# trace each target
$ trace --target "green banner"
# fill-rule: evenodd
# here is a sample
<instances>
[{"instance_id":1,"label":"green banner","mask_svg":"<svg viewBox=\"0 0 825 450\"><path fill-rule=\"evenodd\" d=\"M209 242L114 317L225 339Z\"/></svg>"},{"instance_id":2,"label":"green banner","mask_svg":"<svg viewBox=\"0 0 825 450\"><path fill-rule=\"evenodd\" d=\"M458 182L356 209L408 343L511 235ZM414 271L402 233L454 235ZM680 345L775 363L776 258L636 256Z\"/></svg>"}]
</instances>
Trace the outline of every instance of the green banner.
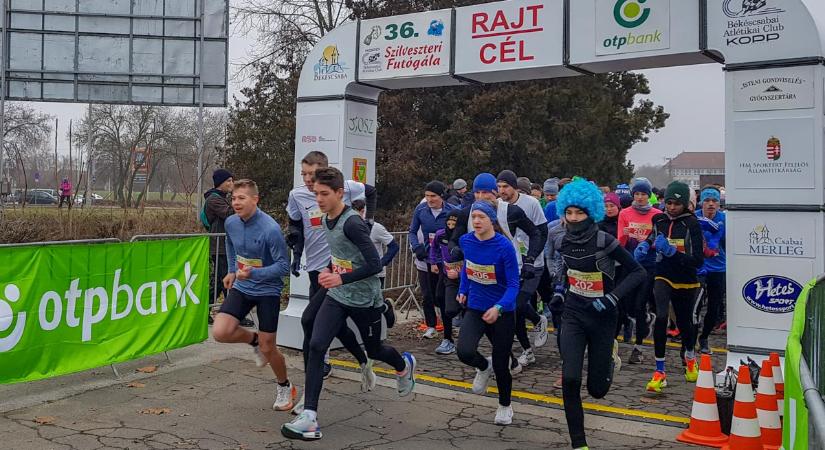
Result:
<instances>
[{"instance_id":1,"label":"green banner","mask_svg":"<svg viewBox=\"0 0 825 450\"><path fill-rule=\"evenodd\" d=\"M814 291L816 284L816 280L812 280L806 284L796 302L792 324L787 343L785 357L784 384L783 448L789 450L808 450L808 413L805 403L799 372L802 347L801 342L805 329L806 313L806 305L809 298Z\"/></svg>"},{"instance_id":2,"label":"green banner","mask_svg":"<svg viewBox=\"0 0 825 450\"><path fill-rule=\"evenodd\" d=\"M0 383L13 383L47 378L138 358L203 341L207 336L209 276L209 237L106 244L76 244L4 248L0 250L3 269L0 273Z\"/></svg>"}]
</instances>

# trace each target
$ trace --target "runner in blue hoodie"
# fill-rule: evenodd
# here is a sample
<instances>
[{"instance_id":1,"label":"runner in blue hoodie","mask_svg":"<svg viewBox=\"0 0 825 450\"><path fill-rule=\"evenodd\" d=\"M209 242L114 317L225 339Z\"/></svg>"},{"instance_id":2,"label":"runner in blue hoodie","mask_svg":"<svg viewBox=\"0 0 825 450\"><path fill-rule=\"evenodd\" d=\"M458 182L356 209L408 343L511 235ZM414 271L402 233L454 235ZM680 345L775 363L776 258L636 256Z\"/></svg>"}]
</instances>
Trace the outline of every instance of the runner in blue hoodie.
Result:
<instances>
[{"instance_id":1,"label":"runner in blue hoodie","mask_svg":"<svg viewBox=\"0 0 825 450\"><path fill-rule=\"evenodd\" d=\"M495 418L495 424L506 425L512 423L513 412L511 402L512 377L510 371L510 359L515 331L516 297L519 291L519 275L518 260L512 242L500 233L496 205L485 201L476 201L471 208L472 233L467 233L460 238L460 246L463 251L465 264L460 274L460 283L457 301L467 307L463 320L457 347L458 358L464 363L476 368L477 373L473 382L473 392L479 394L485 393L491 373L495 372L499 398L499 405ZM481 336L486 334L492 346L492 358L486 358L477 351Z\"/></svg>"},{"instance_id":2,"label":"runner in blue hoodie","mask_svg":"<svg viewBox=\"0 0 825 450\"><path fill-rule=\"evenodd\" d=\"M698 273L700 280L707 295L707 308L701 333L699 337L700 351L705 354L711 354L708 338L720 316L724 298L726 285L725 223L726 219L725 213L720 211L721 193L716 187L711 186L703 189L700 195L700 201L701 209L696 212L704 237L704 264Z\"/></svg>"}]
</instances>

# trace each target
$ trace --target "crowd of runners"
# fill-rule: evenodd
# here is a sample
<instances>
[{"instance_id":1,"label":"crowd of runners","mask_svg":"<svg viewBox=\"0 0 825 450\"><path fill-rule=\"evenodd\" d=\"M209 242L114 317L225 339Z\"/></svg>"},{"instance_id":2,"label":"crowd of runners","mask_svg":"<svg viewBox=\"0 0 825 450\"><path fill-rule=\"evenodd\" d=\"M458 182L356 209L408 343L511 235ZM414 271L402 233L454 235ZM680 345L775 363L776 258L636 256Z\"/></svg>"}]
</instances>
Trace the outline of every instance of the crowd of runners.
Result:
<instances>
[{"instance_id":1,"label":"crowd of runners","mask_svg":"<svg viewBox=\"0 0 825 450\"><path fill-rule=\"evenodd\" d=\"M433 353L447 357L456 353L459 361L476 369L472 391L483 395L494 375L500 400L493 422L504 426L513 422L512 377L536 362L536 353L549 342L551 321L562 362L562 376L554 384L561 388L572 447L587 448L581 394L584 363L587 357L587 391L593 398L604 398L622 364L617 338L634 343L627 364L651 363L652 377L644 389L658 394L667 387L669 373L664 361L668 335L681 337L681 371L688 384L698 379L697 352L711 353L707 338L714 328L722 325L725 272L725 216L721 209L723 192L712 185L695 192L682 182L671 182L662 192L641 177L611 189L582 178L549 178L541 186L506 169L497 175L481 172L470 185L460 178L450 188L436 180L425 185L422 199L413 212L409 236L423 298L424 338L435 339L441 326L443 334ZM274 220L257 208L258 188L251 180L234 181L225 170L215 180L216 188L230 180L231 193L208 201L230 203L235 214L225 218L227 274L223 279L224 301L212 327L216 341L251 345L258 367L271 366L277 383L274 409L298 415L281 428L286 438L320 440L319 399L324 379L331 373L328 351L336 337L360 364L362 392L375 388L374 359L395 369L399 396L408 396L415 388L416 358L382 342L382 322L391 327L395 321L392 305L382 297L384 269L398 253L398 245L384 227L374 221L376 193L372 186L346 180L322 152L311 152L300 161L304 185L291 190L286 208L291 221L285 234ZM304 272L310 277L310 301L302 316L305 380L301 395L288 378L284 358L276 346L279 300L285 275ZM240 323L255 306L260 323L257 332L244 329ZM641 344L652 335L654 347L652 356ZM489 356L479 345L483 336L490 342ZM348 317L356 325L362 344L347 324ZM207 217L209 223L224 219Z\"/></svg>"}]
</instances>

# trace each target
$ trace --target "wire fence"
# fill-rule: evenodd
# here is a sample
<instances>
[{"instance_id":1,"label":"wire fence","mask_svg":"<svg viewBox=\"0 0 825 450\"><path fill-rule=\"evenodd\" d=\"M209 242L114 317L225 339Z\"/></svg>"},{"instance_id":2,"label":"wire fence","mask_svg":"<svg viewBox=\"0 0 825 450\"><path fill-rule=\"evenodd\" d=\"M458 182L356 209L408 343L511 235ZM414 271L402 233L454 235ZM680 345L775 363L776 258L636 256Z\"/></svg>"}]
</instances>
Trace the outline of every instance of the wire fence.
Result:
<instances>
[{"instance_id":1,"label":"wire fence","mask_svg":"<svg viewBox=\"0 0 825 450\"><path fill-rule=\"evenodd\" d=\"M392 232L393 239L399 244L399 252L387 268L383 293L386 298L393 298L397 309L408 317L413 308L423 315L423 310L416 294L418 287L418 274L414 263L415 257L410 247L407 232Z\"/></svg>"}]
</instances>

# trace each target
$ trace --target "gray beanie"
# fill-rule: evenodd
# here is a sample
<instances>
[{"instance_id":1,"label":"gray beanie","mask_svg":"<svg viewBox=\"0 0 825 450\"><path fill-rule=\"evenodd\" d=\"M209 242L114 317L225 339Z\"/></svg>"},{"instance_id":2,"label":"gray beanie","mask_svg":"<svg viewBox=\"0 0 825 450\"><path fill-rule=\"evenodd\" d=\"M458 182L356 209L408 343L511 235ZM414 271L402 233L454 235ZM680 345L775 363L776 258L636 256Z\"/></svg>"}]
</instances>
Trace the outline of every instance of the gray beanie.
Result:
<instances>
[{"instance_id":1,"label":"gray beanie","mask_svg":"<svg viewBox=\"0 0 825 450\"><path fill-rule=\"evenodd\" d=\"M547 179L544 183L543 188L543 193L553 195L558 195L559 191L559 179L554 177L554 178Z\"/></svg>"},{"instance_id":2,"label":"gray beanie","mask_svg":"<svg viewBox=\"0 0 825 450\"><path fill-rule=\"evenodd\" d=\"M517 185L519 190L527 194L528 196L531 192L531 188L532 184L528 177L518 177L517 180Z\"/></svg>"},{"instance_id":3,"label":"gray beanie","mask_svg":"<svg viewBox=\"0 0 825 450\"><path fill-rule=\"evenodd\" d=\"M464 189L467 188L467 183L464 179L458 178L453 183L453 189L458 190Z\"/></svg>"}]
</instances>

